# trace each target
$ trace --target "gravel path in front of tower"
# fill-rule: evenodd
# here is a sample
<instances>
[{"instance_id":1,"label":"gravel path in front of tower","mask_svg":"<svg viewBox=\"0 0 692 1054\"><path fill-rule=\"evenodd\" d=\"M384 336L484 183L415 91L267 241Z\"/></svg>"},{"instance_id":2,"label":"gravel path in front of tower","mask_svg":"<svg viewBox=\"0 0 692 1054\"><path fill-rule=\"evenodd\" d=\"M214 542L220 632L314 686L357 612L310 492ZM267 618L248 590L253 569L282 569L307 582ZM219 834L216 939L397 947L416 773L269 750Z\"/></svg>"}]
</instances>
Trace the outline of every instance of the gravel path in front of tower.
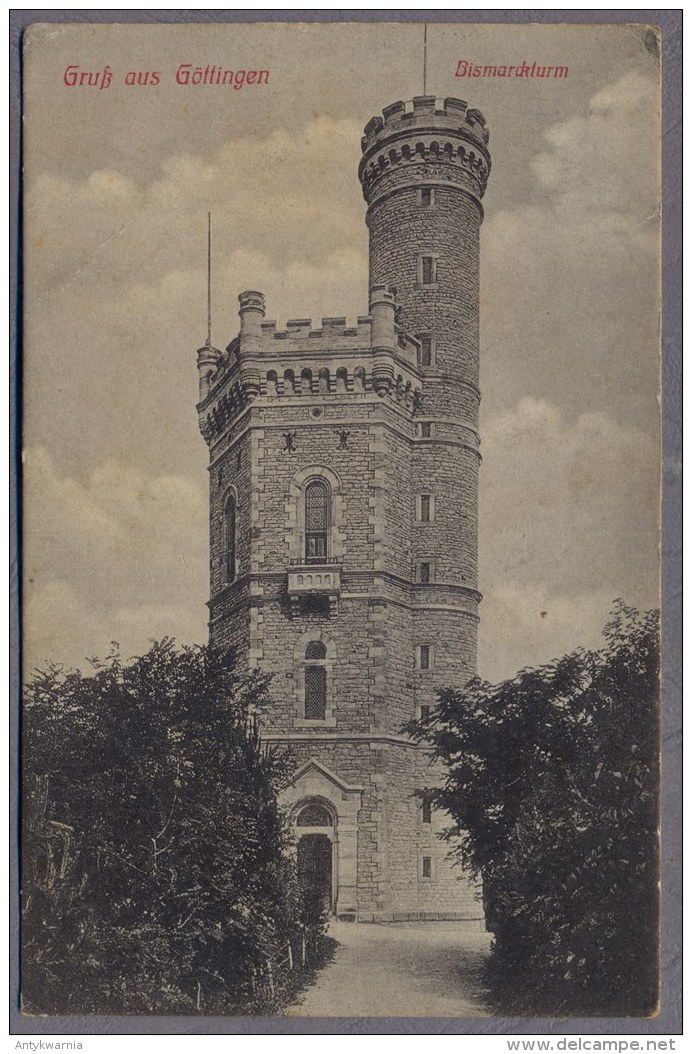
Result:
<instances>
[{"instance_id":1,"label":"gravel path in front of tower","mask_svg":"<svg viewBox=\"0 0 692 1054\"><path fill-rule=\"evenodd\" d=\"M346 923L333 921L328 932L339 942L334 959L319 974L315 982L301 997L301 1001L286 1010L288 1016L326 1017L411 1016L447 1017L469 1017L490 1016L482 979L482 968L489 951L491 935L456 922Z\"/></svg>"}]
</instances>

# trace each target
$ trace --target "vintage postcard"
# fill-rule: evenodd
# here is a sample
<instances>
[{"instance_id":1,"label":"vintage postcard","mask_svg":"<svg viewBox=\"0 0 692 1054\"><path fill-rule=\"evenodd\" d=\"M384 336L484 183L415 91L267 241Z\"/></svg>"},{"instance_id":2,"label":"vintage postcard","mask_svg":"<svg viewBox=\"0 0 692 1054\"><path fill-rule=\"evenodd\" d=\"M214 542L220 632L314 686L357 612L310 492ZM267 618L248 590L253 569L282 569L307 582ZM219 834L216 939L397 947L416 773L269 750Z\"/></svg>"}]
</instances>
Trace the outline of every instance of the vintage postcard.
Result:
<instances>
[{"instance_id":1,"label":"vintage postcard","mask_svg":"<svg viewBox=\"0 0 692 1054\"><path fill-rule=\"evenodd\" d=\"M650 1018L660 1012L659 928L660 30L652 25L301 22L201 24L30 24L23 41L23 743L21 1012L27 1020L66 1015L268 1016L295 1018L434 1018L553 1017Z\"/></svg>"}]
</instances>

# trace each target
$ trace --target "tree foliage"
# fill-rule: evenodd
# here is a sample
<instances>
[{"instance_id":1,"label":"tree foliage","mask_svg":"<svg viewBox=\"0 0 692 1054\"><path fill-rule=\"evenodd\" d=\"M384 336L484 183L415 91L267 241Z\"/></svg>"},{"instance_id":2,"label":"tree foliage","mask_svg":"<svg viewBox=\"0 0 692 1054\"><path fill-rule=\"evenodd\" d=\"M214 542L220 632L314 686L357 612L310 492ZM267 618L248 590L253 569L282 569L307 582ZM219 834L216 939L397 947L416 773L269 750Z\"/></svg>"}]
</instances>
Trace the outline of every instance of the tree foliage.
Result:
<instances>
[{"instance_id":1,"label":"tree foliage","mask_svg":"<svg viewBox=\"0 0 692 1054\"><path fill-rule=\"evenodd\" d=\"M597 652L579 651L495 686L476 680L460 691L442 691L430 718L409 725L409 732L432 747L433 754L447 766L444 786L425 793L455 821L447 833L464 865L483 881L486 916L494 937L489 976L502 1009L514 1013L573 1013L648 1014L655 1010L658 992L659 644L657 612L641 614L618 602L604 633L605 646Z\"/></svg>"},{"instance_id":2,"label":"tree foliage","mask_svg":"<svg viewBox=\"0 0 692 1054\"><path fill-rule=\"evenodd\" d=\"M261 747L256 720L267 700L266 681L257 675L238 679L228 658L201 647L178 648L167 638L127 665L116 650L88 676L53 667L36 674L24 693L24 759L22 997L28 1013L249 1013L271 1010L280 1000L279 965L302 944L301 899L289 846L289 834L276 799L287 774L285 759Z\"/></svg>"}]
</instances>

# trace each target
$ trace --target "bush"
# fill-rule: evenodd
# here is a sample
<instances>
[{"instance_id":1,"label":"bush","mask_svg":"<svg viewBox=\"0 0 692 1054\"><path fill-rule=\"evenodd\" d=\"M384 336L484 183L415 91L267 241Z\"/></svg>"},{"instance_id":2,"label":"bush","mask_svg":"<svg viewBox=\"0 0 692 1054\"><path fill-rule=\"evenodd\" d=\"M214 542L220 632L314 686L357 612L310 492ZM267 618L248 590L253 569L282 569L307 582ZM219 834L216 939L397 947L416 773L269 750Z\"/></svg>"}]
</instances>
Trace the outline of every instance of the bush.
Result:
<instances>
[{"instance_id":1,"label":"bush","mask_svg":"<svg viewBox=\"0 0 692 1054\"><path fill-rule=\"evenodd\" d=\"M659 736L658 613L641 614L619 603L604 632L605 646L599 652L576 652L537 670L526 670L496 687L475 679L461 691L443 691L429 719L409 725L411 735L427 742L448 770L443 788L425 792L437 806L448 811L455 822L446 835L458 841L455 849L464 865L483 880L487 922L494 935L488 976L500 1011L511 1013L589 1013L643 1015L654 1013L658 996L658 832Z\"/></svg>"},{"instance_id":2,"label":"bush","mask_svg":"<svg viewBox=\"0 0 692 1054\"><path fill-rule=\"evenodd\" d=\"M117 650L88 677L54 667L37 674L24 692L24 760L22 998L26 1013L266 1013L290 998L300 981L289 960L301 966L302 898L289 848L290 836L276 798L288 775L286 758L261 748L256 721L267 701L267 682L258 675L238 679L229 658L200 647L178 649L166 639L129 664L122 663ZM317 922L309 935L313 946L321 933Z\"/></svg>"}]
</instances>

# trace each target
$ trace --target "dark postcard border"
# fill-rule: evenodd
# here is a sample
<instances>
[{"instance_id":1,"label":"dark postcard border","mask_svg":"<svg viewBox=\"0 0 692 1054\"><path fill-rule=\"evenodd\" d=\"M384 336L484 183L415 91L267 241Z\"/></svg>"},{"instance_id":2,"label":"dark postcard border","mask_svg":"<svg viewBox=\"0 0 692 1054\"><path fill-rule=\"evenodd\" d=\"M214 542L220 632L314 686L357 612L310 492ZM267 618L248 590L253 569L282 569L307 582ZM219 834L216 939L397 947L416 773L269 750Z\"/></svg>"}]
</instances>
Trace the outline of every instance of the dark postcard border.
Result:
<instances>
[{"instance_id":1,"label":"dark postcard border","mask_svg":"<svg viewBox=\"0 0 692 1054\"><path fill-rule=\"evenodd\" d=\"M681 456L681 382L682 378L681 305L682 10L672 10L356 10L129 10L10 10L10 272L11 512L10 523L11 571L10 858L10 1035L162 1035L374 1034L397 1035L631 1034L680 1035L682 1030L681 979L681 714ZM653 1018L372 1018L85 1016L28 1017L19 1013L18 774L18 728L20 653L21 513L20 509L21 383L21 48L24 29L34 22L85 23L382 22L426 22L461 23L634 24L659 26L662 31L662 449L662 739L663 761L662 804L662 985L660 1014Z\"/></svg>"}]
</instances>

